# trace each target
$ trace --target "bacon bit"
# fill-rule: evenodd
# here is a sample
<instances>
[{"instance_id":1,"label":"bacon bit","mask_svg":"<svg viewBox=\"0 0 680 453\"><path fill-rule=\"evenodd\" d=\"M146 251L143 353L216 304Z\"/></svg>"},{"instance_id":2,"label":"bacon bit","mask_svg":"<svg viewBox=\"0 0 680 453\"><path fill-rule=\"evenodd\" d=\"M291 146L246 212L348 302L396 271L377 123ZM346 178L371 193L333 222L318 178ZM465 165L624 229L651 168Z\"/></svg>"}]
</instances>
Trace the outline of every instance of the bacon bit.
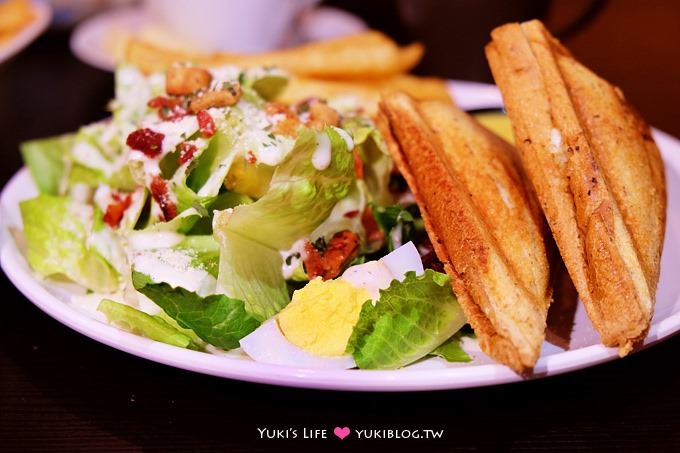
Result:
<instances>
[{"instance_id":1,"label":"bacon bit","mask_svg":"<svg viewBox=\"0 0 680 453\"><path fill-rule=\"evenodd\" d=\"M434 270L438 272L445 272L444 265L439 259L433 250L422 256L422 261L424 269L430 269Z\"/></svg>"},{"instance_id":2,"label":"bacon bit","mask_svg":"<svg viewBox=\"0 0 680 453\"><path fill-rule=\"evenodd\" d=\"M358 216L359 215L359 211L357 210L352 210L352 211L345 212L343 216L346 218L354 218Z\"/></svg>"},{"instance_id":3,"label":"bacon bit","mask_svg":"<svg viewBox=\"0 0 680 453\"><path fill-rule=\"evenodd\" d=\"M161 96L157 96L149 101L147 104L150 108L154 108L158 109L157 114L161 120L174 121L178 121L188 114L192 113L191 110L185 107L182 100L177 98L169 98Z\"/></svg>"},{"instance_id":4,"label":"bacon bit","mask_svg":"<svg viewBox=\"0 0 680 453\"><path fill-rule=\"evenodd\" d=\"M291 137L296 137L299 128L301 123L297 114L285 104L278 102L268 102L265 107L265 112L267 116L284 115L285 118L277 122L274 126L272 132L277 135L283 135Z\"/></svg>"},{"instance_id":5,"label":"bacon bit","mask_svg":"<svg viewBox=\"0 0 680 453\"><path fill-rule=\"evenodd\" d=\"M305 256L304 265L307 273L310 279L320 276L324 280L328 280L337 277L352 260L358 255L359 247L359 237L354 233L348 230L344 230L335 234L329 241L325 250L319 251L309 240L305 244Z\"/></svg>"},{"instance_id":6,"label":"bacon bit","mask_svg":"<svg viewBox=\"0 0 680 453\"><path fill-rule=\"evenodd\" d=\"M103 217L103 221L112 228L118 228L119 225L124 213L131 204L132 200L131 194L121 195L117 193L113 193L112 196L113 201L109 204Z\"/></svg>"},{"instance_id":7,"label":"bacon bit","mask_svg":"<svg viewBox=\"0 0 680 453\"><path fill-rule=\"evenodd\" d=\"M168 221L177 216L177 208L170 196L167 181L157 174L151 181L150 189L152 196L159 205L163 213L164 221Z\"/></svg>"},{"instance_id":8,"label":"bacon bit","mask_svg":"<svg viewBox=\"0 0 680 453\"><path fill-rule=\"evenodd\" d=\"M209 113L205 110L200 110L197 114L199 129L203 137L208 138L212 137L216 132L216 127L213 119Z\"/></svg>"},{"instance_id":9,"label":"bacon bit","mask_svg":"<svg viewBox=\"0 0 680 453\"><path fill-rule=\"evenodd\" d=\"M356 179L364 179L363 162L362 162L357 148L353 149L354 167L355 175Z\"/></svg>"},{"instance_id":10,"label":"bacon bit","mask_svg":"<svg viewBox=\"0 0 680 453\"><path fill-rule=\"evenodd\" d=\"M129 134L126 140L126 143L131 149L140 151L149 157L154 157L160 154L162 149L162 143L165 136L161 133L156 132L148 128L142 128L144 129L139 129Z\"/></svg>"},{"instance_id":11,"label":"bacon bit","mask_svg":"<svg viewBox=\"0 0 680 453\"><path fill-rule=\"evenodd\" d=\"M419 245L419 249L424 249L428 251L422 255L423 268L427 269L432 269L438 272L445 272L444 265L442 261L440 261L428 236L425 236Z\"/></svg>"},{"instance_id":12,"label":"bacon bit","mask_svg":"<svg viewBox=\"0 0 680 453\"><path fill-rule=\"evenodd\" d=\"M340 122L340 117L337 111L332 108L325 103L315 99L310 102L309 107L309 121L307 125L312 128L320 130L327 126L339 126Z\"/></svg>"},{"instance_id":13,"label":"bacon bit","mask_svg":"<svg viewBox=\"0 0 680 453\"><path fill-rule=\"evenodd\" d=\"M252 150L248 150L246 154L246 161L250 164L256 164L258 160L257 159L257 158Z\"/></svg>"},{"instance_id":14,"label":"bacon bit","mask_svg":"<svg viewBox=\"0 0 680 453\"><path fill-rule=\"evenodd\" d=\"M182 165L192 160L194 155L197 151L197 147L191 143L183 142L180 147L180 153L177 160L179 165Z\"/></svg>"},{"instance_id":15,"label":"bacon bit","mask_svg":"<svg viewBox=\"0 0 680 453\"><path fill-rule=\"evenodd\" d=\"M365 231L366 239L367 243L373 245L378 244L383 242L384 238L384 232L379 226L373 215L371 207L367 207L363 210L361 221Z\"/></svg>"},{"instance_id":16,"label":"bacon bit","mask_svg":"<svg viewBox=\"0 0 680 453\"><path fill-rule=\"evenodd\" d=\"M192 110L197 111L207 109L213 107L227 107L236 104L240 99L242 95L242 89L238 83L233 83L219 90L214 90L202 92L191 100L190 107Z\"/></svg>"},{"instance_id":17,"label":"bacon bit","mask_svg":"<svg viewBox=\"0 0 680 453\"><path fill-rule=\"evenodd\" d=\"M166 76L166 92L171 95L190 95L202 89L207 88L212 80L212 75L206 70L202 68L181 66L177 65L172 65L167 69Z\"/></svg>"}]
</instances>

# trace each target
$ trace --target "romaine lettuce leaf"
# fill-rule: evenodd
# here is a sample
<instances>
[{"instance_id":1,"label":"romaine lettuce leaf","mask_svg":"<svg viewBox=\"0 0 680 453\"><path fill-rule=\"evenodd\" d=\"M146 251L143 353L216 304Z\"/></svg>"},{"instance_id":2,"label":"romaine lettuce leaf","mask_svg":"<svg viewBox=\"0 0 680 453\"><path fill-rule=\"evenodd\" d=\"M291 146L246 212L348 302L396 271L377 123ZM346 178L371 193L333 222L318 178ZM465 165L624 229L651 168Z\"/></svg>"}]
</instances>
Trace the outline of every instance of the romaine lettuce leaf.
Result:
<instances>
[{"instance_id":1,"label":"romaine lettuce leaf","mask_svg":"<svg viewBox=\"0 0 680 453\"><path fill-rule=\"evenodd\" d=\"M253 204L235 207L225 227L230 231L277 250L289 249L295 241L309 234L326 219L337 202L348 195L350 185L353 180L353 158L344 140L334 129L330 127L318 134L309 129L302 129L293 149L276 170L267 193ZM312 163L312 158L317 147L320 134L326 134L331 144L331 164L323 170L317 170Z\"/></svg>"},{"instance_id":2,"label":"romaine lettuce leaf","mask_svg":"<svg viewBox=\"0 0 680 453\"><path fill-rule=\"evenodd\" d=\"M449 362L462 362L466 363L471 361L472 359L464 350L462 347L462 340L461 335L457 333L433 350L430 355L438 356Z\"/></svg>"},{"instance_id":3,"label":"romaine lettuce leaf","mask_svg":"<svg viewBox=\"0 0 680 453\"><path fill-rule=\"evenodd\" d=\"M53 195L59 195L61 184L66 172L66 158L74 142L75 134L67 135L29 141L21 144L20 149L23 159L29 170L35 183L41 193Z\"/></svg>"},{"instance_id":4,"label":"romaine lettuce leaf","mask_svg":"<svg viewBox=\"0 0 680 453\"><path fill-rule=\"evenodd\" d=\"M239 340L257 328L261 323L246 311L244 302L221 294L202 297L181 287L174 288L165 283L154 283L147 275L137 272L133 272L132 277L134 287L158 305L183 328L189 328L203 340L210 344L227 350L239 347Z\"/></svg>"},{"instance_id":5,"label":"romaine lettuce leaf","mask_svg":"<svg viewBox=\"0 0 680 453\"><path fill-rule=\"evenodd\" d=\"M348 343L347 350L353 357L359 368L378 369L390 369L402 367L423 357L447 340L466 323L465 317L450 286L450 279L447 275L428 269L420 276L416 276L415 272L408 272L402 282L396 280L386 289L380 291L380 299L375 305L370 301L365 302Z\"/></svg>"},{"instance_id":6,"label":"romaine lettuce leaf","mask_svg":"<svg viewBox=\"0 0 680 453\"><path fill-rule=\"evenodd\" d=\"M393 166L387 147L380 133L373 124L360 117L352 117L343 121L342 128L351 132L363 166L364 179L370 195L370 201L380 204L389 204L394 202L394 198L389 189L389 181Z\"/></svg>"},{"instance_id":7,"label":"romaine lettuce leaf","mask_svg":"<svg viewBox=\"0 0 680 453\"><path fill-rule=\"evenodd\" d=\"M98 305L97 310L105 314L110 322L115 324L132 333L146 337L156 341L184 348L192 348L192 341L190 337L181 332L159 317L150 315L127 305L116 302L109 299L103 299Z\"/></svg>"},{"instance_id":8,"label":"romaine lettuce leaf","mask_svg":"<svg viewBox=\"0 0 680 453\"><path fill-rule=\"evenodd\" d=\"M92 225L92 208L64 197L43 194L33 199L21 202L20 206L24 227L24 233L28 249L27 254L28 262L35 271L44 276L64 275L82 286L97 292L113 292L118 288L119 274L94 248L88 245L88 239Z\"/></svg>"},{"instance_id":9,"label":"romaine lettuce leaf","mask_svg":"<svg viewBox=\"0 0 680 453\"><path fill-rule=\"evenodd\" d=\"M220 263L218 276L217 291L244 301L248 312L255 316L258 320L263 321L278 313L289 301L289 296L285 280L282 274L282 258L278 250L268 247L221 226L225 212L216 212L215 223L215 234L220 244Z\"/></svg>"},{"instance_id":10,"label":"romaine lettuce leaf","mask_svg":"<svg viewBox=\"0 0 680 453\"><path fill-rule=\"evenodd\" d=\"M221 128L210 141L208 146L196 160L195 166L189 173L186 182L187 186L196 193L201 196L213 196L217 195L236 155L236 151L233 146L235 138L232 134L227 134Z\"/></svg>"},{"instance_id":11,"label":"romaine lettuce leaf","mask_svg":"<svg viewBox=\"0 0 680 453\"><path fill-rule=\"evenodd\" d=\"M193 258L192 264L205 270L210 274L217 278L219 262L220 247L212 235L197 235L193 236L188 236L175 247L178 250L184 250L192 254Z\"/></svg>"},{"instance_id":12,"label":"romaine lettuce leaf","mask_svg":"<svg viewBox=\"0 0 680 453\"><path fill-rule=\"evenodd\" d=\"M295 241L308 235L326 219L336 203L347 195L353 176L353 159L343 138L332 128L326 128L324 132L330 141L331 149L331 160L327 168L319 170L313 166L312 157L317 149L319 137L313 130L302 129L293 149L276 170L267 193L254 203L216 212L214 222L214 234L221 246L218 291L245 301L248 311L262 320L271 317L288 303L289 297L281 269L282 259L278 251L289 249Z\"/></svg>"}]
</instances>

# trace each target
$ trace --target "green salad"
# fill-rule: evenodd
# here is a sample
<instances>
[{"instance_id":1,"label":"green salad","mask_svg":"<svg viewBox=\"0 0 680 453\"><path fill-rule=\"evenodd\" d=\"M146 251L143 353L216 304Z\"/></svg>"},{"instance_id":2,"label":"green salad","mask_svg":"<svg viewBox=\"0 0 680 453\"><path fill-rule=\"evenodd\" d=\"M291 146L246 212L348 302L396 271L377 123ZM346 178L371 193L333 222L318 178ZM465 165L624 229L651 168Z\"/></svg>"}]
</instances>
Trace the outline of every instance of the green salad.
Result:
<instances>
[{"instance_id":1,"label":"green salad","mask_svg":"<svg viewBox=\"0 0 680 453\"><path fill-rule=\"evenodd\" d=\"M394 170L385 144L373 121L348 99L307 99L290 106L275 101L289 78L276 68L205 68L176 64L163 73L145 75L133 66L118 67L110 119L85 126L71 134L23 143L21 153L41 194L20 204L29 265L43 278L73 281L97 298L100 318L118 327L173 346L209 352L240 349L257 362L313 368L342 368L397 369L432 354L449 361L470 361L461 347L461 328L467 323L446 275L437 264L416 206Z\"/></svg>"}]
</instances>

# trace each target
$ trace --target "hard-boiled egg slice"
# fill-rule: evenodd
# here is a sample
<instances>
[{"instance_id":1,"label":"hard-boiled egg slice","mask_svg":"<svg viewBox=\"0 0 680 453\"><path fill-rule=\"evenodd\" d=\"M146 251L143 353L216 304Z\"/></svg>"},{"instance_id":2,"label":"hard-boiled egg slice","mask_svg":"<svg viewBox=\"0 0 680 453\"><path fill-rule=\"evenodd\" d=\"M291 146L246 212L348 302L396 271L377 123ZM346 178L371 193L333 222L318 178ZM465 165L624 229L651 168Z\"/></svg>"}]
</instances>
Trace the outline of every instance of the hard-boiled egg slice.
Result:
<instances>
[{"instance_id":1,"label":"hard-boiled egg slice","mask_svg":"<svg viewBox=\"0 0 680 453\"><path fill-rule=\"evenodd\" d=\"M388 288L395 279L400 281L404 279L406 272L413 271L418 275L424 273L421 259L414 244L409 242L379 260L350 267L338 280L323 282L319 279L312 281L301 290L296 291L290 304L275 318L269 320L240 341L242 349L257 362L317 369L346 369L355 367L355 363L351 356L342 354L364 302L369 299L378 300L379 290ZM320 355L321 351L330 355Z\"/></svg>"},{"instance_id":2,"label":"hard-boiled egg slice","mask_svg":"<svg viewBox=\"0 0 680 453\"><path fill-rule=\"evenodd\" d=\"M271 318L264 323L249 335L240 340L241 347L253 360L264 363L293 366L314 369L348 369L356 367L354 360L351 356L325 357L312 354L307 352L288 341L282 333L275 318Z\"/></svg>"},{"instance_id":3,"label":"hard-boiled egg slice","mask_svg":"<svg viewBox=\"0 0 680 453\"><path fill-rule=\"evenodd\" d=\"M408 242L377 261L370 261L363 264L353 266L347 269L341 277L356 287L366 289L371 295L373 300L377 301L379 297L379 290L388 288L392 281L395 279L402 281L405 277L406 272L413 271L420 276L424 271L421 258L415 246L412 242Z\"/></svg>"}]
</instances>

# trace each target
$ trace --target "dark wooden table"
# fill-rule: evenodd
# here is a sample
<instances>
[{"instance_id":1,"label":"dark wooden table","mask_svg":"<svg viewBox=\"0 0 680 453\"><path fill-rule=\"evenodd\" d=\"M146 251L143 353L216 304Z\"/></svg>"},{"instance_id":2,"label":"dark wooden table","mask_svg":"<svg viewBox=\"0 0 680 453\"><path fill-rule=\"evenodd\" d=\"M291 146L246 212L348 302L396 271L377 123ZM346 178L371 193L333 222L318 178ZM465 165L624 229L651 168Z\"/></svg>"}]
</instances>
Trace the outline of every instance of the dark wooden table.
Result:
<instances>
[{"instance_id":1,"label":"dark wooden table","mask_svg":"<svg viewBox=\"0 0 680 453\"><path fill-rule=\"evenodd\" d=\"M495 387L453 391L396 394L325 392L250 384L191 373L140 359L90 340L51 319L25 299L1 274L0 323L0 451L213 451L332 451L339 450L436 451L578 450L583 451L678 451L680 444L680 336L627 358L562 376ZM8 64L0 67L0 185L22 166L16 145L23 140L74 130L83 123L105 117L105 103L112 95L112 76L79 63L68 53L67 32L50 32ZM339 425L353 428L444 429L442 440L361 440L259 439L257 428L330 429ZM672 124L674 118L664 117L665 124Z\"/></svg>"}]
</instances>

